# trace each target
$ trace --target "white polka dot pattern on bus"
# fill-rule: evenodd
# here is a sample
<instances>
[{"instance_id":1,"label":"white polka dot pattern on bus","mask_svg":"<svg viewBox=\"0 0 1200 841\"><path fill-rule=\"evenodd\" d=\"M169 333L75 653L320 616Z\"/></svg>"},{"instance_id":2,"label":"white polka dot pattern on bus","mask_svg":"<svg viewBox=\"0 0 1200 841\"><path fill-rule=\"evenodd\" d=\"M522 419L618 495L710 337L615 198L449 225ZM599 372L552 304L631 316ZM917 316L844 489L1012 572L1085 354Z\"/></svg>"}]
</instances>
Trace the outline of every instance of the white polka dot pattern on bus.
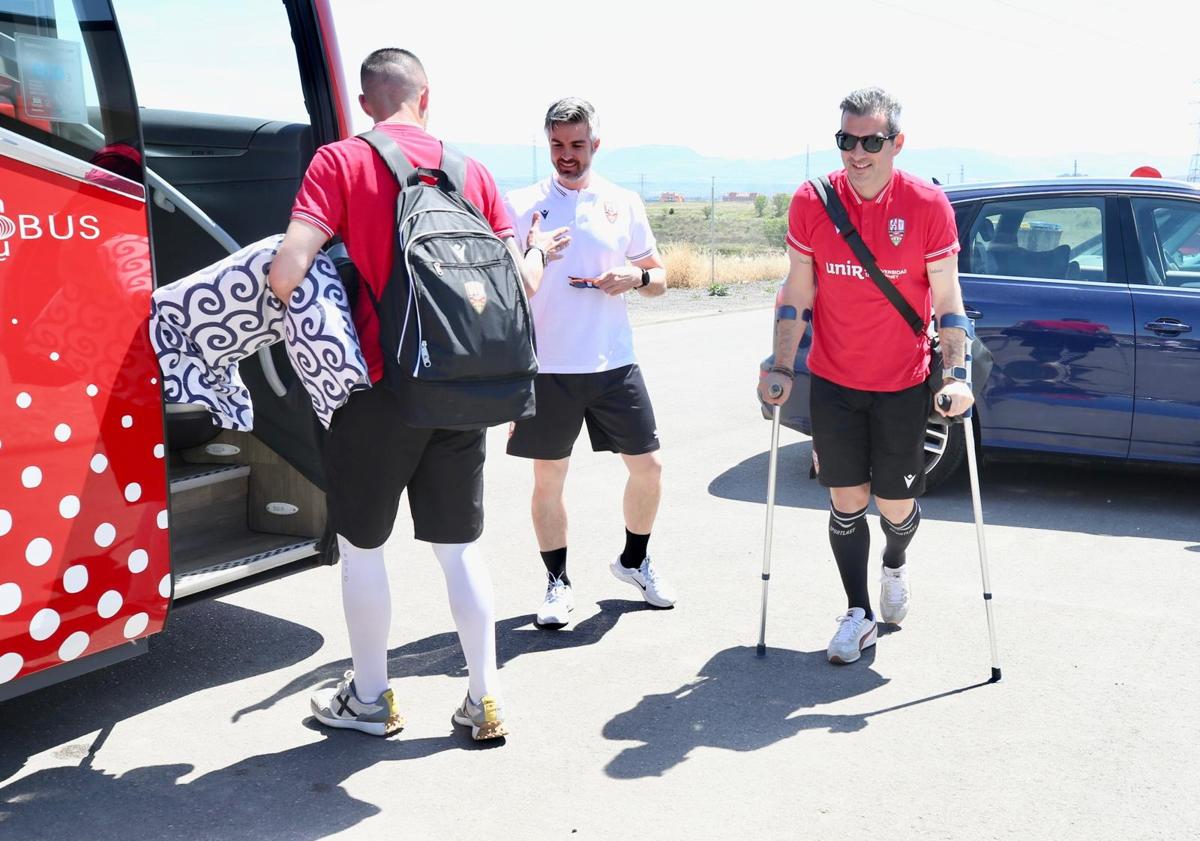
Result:
<instances>
[{"instance_id":1,"label":"white polka dot pattern on bus","mask_svg":"<svg viewBox=\"0 0 1200 841\"><path fill-rule=\"evenodd\" d=\"M70 273L53 279L63 294L5 300L4 327L20 312L20 328L10 329L14 352L0 362L0 631L0 683L15 681L108 650L161 629L170 598L159 593L160 578L169 574L169 537L163 512L167 505L162 396L159 370L147 328L153 288L143 210L123 228L118 208L107 219L103 238L91 248L101 262L121 256L109 269ZM128 232L128 224L141 225L141 236ZM131 263L127 254L142 255Z\"/></svg>"}]
</instances>

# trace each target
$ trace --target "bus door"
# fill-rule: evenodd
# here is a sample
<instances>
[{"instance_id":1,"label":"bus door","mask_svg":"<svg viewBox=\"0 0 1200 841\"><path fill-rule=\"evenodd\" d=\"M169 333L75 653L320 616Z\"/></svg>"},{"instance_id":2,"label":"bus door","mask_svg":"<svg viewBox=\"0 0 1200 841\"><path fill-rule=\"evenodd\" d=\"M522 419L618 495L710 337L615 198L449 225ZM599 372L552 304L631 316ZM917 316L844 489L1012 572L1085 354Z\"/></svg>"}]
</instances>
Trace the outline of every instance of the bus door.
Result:
<instances>
[{"instance_id":1,"label":"bus door","mask_svg":"<svg viewBox=\"0 0 1200 841\"><path fill-rule=\"evenodd\" d=\"M139 116L123 46L109 3L99 0L0 0L0 700L141 652L148 636L163 628L171 596L166 465L159 373L145 327L153 281Z\"/></svg>"}]
</instances>

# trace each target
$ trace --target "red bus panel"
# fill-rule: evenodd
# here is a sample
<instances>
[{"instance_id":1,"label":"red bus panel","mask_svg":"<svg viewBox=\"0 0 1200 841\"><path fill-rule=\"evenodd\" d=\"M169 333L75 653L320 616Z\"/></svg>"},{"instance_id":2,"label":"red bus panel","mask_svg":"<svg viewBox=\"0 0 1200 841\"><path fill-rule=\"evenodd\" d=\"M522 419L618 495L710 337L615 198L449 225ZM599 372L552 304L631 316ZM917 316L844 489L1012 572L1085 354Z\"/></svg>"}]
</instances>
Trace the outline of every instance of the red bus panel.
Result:
<instances>
[{"instance_id":1,"label":"red bus panel","mask_svg":"<svg viewBox=\"0 0 1200 841\"><path fill-rule=\"evenodd\" d=\"M103 171L72 171L70 166L44 168L0 150L0 684L104 651L159 631L164 624L171 594L165 452L158 370L146 328L152 280L145 205L140 185ZM56 153L42 147L52 162Z\"/></svg>"}]
</instances>

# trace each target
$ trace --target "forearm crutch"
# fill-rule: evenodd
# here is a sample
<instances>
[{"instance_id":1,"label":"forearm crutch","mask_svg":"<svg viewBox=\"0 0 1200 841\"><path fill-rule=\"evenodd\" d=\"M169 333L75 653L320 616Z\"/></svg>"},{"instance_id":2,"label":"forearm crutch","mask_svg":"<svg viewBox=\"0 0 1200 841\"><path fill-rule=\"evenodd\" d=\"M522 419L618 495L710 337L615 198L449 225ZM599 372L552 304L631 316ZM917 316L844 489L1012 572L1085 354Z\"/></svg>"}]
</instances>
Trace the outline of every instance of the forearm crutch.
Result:
<instances>
[{"instance_id":1,"label":"forearm crutch","mask_svg":"<svg viewBox=\"0 0 1200 841\"><path fill-rule=\"evenodd\" d=\"M964 431L973 509L976 528L984 599L989 635L991 659L991 678L989 682L996 683L1002 678L995 631L987 551L984 530L973 424L971 420L972 410L968 410L965 414L948 419L953 423L961 424ZM938 405L944 411L950 408L951 398L947 395L943 394L938 396Z\"/></svg>"},{"instance_id":2,"label":"forearm crutch","mask_svg":"<svg viewBox=\"0 0 1200 841\"><path fill-rule=\"evenodd\" d=\"M756 651L758 656L766 656L765 634L772 548L774 504L775 500L781 409L780 405L773 405L773 409L768 474L766 515L762 580L760 623L760 631ZM782 394L782 388L775 383L768 388L769 397L776 398Z\"/></svg>"}]
</instances>

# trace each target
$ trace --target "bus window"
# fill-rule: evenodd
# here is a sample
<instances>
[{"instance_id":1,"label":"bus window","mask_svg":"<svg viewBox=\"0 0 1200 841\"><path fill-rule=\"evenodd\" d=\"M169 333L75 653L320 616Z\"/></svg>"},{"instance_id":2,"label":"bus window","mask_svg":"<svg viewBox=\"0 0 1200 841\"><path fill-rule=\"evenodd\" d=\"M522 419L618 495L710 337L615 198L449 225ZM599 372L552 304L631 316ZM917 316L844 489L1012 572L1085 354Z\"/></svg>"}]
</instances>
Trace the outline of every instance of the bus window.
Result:
<instances>
[{"instance_id":1,"label":"bus window","mask_svg":"<svg viewBox=\"0 0 1200 841\"><path fill-rule=\"evenodd\" d=\"M127 74L121 44L106 3L73 3L67 0L0 0L0 128L64 153L140 185L142 162L133 89Z\"/></svg>"}]
</instances>

